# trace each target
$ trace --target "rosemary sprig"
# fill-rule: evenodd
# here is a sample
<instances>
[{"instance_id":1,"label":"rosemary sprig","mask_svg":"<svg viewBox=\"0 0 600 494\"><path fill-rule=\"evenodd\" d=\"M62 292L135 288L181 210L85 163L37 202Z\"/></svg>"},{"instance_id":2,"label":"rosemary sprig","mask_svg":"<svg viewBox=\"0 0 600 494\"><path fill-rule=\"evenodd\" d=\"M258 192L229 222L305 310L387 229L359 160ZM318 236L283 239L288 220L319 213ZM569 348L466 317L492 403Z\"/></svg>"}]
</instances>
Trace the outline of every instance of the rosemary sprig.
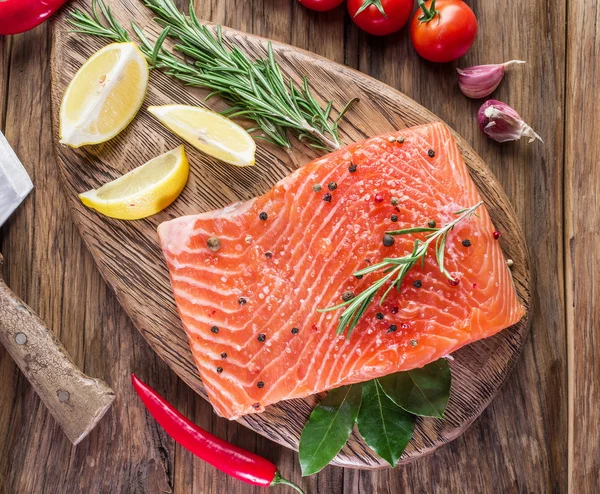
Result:
<instances>
[{"instance_id":1,"label":"rosemary sprig","mask_svg":"<svg viewBox=\"0 0 600 494\"><path fill-rule=\"evenodd\" d=\"M348 328L347 338L351 334L360 319L373 301L380 290L386 283L390 282L380 301L381 306L394 286L399 292L403 281L410 270L420 262L424 265L429 248L433 243L435 250L435 258L440 270L450 281L454 279L445 266L445 251L447 236L460 221L475 214L475 210L482 205L483 200L475 205L459 211L460 216L442 227L437 228L421 227L410 228L385 232L390 235L404 235L422 233L427 233L425 240L415 239L412 252L405 256L397 258L384 258L382 262L370 266L354 273L354 276L363 276L381 270L385 275L355 297L338 305L324 309L319 309L319 312L328 312L347 307L341 314L336 334L341 334Z\"/></svg>"},{"instance_id":2,"label":"rosemary sprig","mask_svg":"<svg viewBox=\"0 0 600 494\"><path fill-rule=\"evenodd\" d=\"M223 113L231 118L242 117L254 120L258 126L250 131L262 130L264 136L257 136L284 148L291 148L289 133L306 142L312 147L329 150L339 149L341 145L338 129L339 121L356 99L349 101L334 119L332 115L333 100L322 108L313 96L305 76L301 85L283 75L277 62L270 41L267 48L267 58L252 60L237 47L230 49L225 46L221 26L211 27L201 24L195 14L192 0L189 6L189 16L182 14L171 0L142 0L157 16L156 21L165 28L154 44L149 41L138 25L132 22L132 27L141 43L140 48L153 67L159 69L191 86L205 87L212 90L207 99L219 94L232 106ZM70 21L76 32L102 37L121 42L131 41L128 33L115 19L110 9L100 0L92 0L92 16L77 9L71 15ZM178 42L173 48L194 61L190 63L164 48L164 41L169 36Z\"/></svg>"}]
</instances>

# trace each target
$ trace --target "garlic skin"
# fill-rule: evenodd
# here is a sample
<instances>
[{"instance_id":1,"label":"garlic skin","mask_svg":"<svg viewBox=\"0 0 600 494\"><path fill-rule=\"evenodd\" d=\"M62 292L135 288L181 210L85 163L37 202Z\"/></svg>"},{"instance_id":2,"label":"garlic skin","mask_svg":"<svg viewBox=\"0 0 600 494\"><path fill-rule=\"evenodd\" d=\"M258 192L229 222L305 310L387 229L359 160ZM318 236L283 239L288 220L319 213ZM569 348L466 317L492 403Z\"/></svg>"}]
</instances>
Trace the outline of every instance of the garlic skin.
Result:
<instances>
[{"instance_id":1,"label":"garlic skin","mask_svg":"<svg viewBox=\"0 0 600 494\"><path fill-rule=\"evenodd\" d=\"M483 98L491 94L498 86L502 80L507 67L516 64L523 64L527 62L519 60L513 60L502 64L494 64L475 66L464 69L457 68L459 86L461 90L467 97L475 99Z\"/></svg>"},{"instance_id":2,"label":"garlic skin","mask_svg":"<svg viewBox=\"0 0 600 494\"><path fill-rule=\"evenodd\" d=\"M485 133L490 138L498 142L504 142L518 140L522 137L528 137L530 143L537 139L543 142L541 138L530 126L526 124L515 110L505 103L495 100L487 100L480 108L478 114L478 125L481 131Z\"/></svg>"}]
</instances>

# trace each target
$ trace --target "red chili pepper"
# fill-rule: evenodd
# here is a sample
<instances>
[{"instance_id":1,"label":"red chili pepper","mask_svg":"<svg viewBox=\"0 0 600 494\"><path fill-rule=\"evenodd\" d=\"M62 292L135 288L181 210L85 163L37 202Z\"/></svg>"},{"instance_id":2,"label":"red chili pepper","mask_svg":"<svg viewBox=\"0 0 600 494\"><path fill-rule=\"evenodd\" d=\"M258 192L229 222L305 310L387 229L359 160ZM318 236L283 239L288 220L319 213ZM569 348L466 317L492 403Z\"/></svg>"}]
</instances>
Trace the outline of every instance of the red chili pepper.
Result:
<instances>
[{"instance_id":1,"label":"red chili pepper","mask_svg":"<svg viewBox=\"0 0 600 494\"><path fill-rule=\"evenodd\" d=\"M201 459L229 475L250 484L266 487L281 484L291 486L299 492L303 493L302 489L292 482L282 478L276 466L268 460L225 441L200 428L184 416L155 391L132 374L132 383L135 390L142 400L147 409L155 419L175 441Z\"/></svg>"},{"instance_id":2,"label":"red chili pepper","mask_svg":"<svg viewBox=\"0 0 600 494\"><path fill-rule=\"evenodd\" d=\"M0 35L5 35L21 33L32 29L45 21L64 4L66 0L0 0Z\"/></svg>"}]
</instances>

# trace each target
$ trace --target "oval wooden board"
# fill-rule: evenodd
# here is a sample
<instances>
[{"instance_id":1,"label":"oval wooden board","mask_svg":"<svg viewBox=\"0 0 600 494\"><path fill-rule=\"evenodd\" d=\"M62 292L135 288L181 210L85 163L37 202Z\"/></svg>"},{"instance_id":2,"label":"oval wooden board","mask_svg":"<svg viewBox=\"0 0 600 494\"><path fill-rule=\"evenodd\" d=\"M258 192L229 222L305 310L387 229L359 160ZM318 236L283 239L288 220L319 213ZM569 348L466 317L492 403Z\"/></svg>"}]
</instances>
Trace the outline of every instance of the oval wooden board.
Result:
<instances>
[{"instance_id":1,"label":"oval wooden board","mask_svg":"<svg viewBox=\"0 0 600 494\"><path fill-rule=\"evenodd\" d=\"M186 146L191 165L190 179L181 197L166 210L148 219L130 222L108 219L82 206L76 194L116 178L151 158L179 145L180 141L142 109L131 125L116 138L104 144L75 150L60 146L55 136L55 146L65 191L77 225L102 274L139 330L153 348L186 383L206 399L205 393L191 354L172 296L167 270L157 242L156 227L163 221L180 216L220 208L233 201L248 199L263 193L298 166L316 157L317 153L296 142L290 154L267 144L258 143L256 167L236 168L210 158ZM513 275L518 295L529 312L520 323L491 338L477 342L458 351L450 363L453 376L453 389L445 420L419 419L414 435L401 460L407 462L427 454L461 434L483 411L510 373L527 335L530 302L530 274L527 250L519 224L503 190L482 160L460 136L455 135L466 162L496 225L503 233L502 246L507 257L514 260ZM315 93L322 100L334 99L336 111L349 97L358 96L361 100L347 115L340 127L344 142L355 141L403 127L439 120L436 116L401 93L361 73L288 45L273 43L274 50L284 72L296 80L307 74ZM58 110L65 88L85 59L107 43L103 40L70 33L66 15L74 7L89 9L84 1L77 0L53 20L52 95L54 134L58 136ZM240 418L240 422L255 431L285 446L296 449L302 428L319 396L303 400L291 400L268 407L264 413ZM187 87L157 71L152 71L145 106L181 103L203 106L207 91ZM369 450L355 431L333 463L341 466L359 468L378 468L388 465ZM159 31L148 10L137 0L110 1L116 17L125 26L134 18L154 40ZM225 39L254 57L265 56L266 40L236 31L225 30ZM224 103L213 99L209 106L216 110L225 109Z\"/></svg>"}]
</instances>

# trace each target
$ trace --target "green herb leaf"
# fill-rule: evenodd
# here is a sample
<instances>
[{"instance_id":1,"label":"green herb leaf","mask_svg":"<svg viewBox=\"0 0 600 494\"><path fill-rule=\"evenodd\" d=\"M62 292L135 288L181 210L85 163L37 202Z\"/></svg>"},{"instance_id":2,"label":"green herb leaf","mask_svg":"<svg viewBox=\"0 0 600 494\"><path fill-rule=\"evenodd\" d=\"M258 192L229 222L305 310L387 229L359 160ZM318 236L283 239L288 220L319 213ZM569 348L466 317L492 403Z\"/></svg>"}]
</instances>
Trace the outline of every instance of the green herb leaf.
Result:
<instances>
[{"instance_id":1,"label":"green herb leaf","mask_svg":"<svg viewBox=\"0 0 600 494\"><path fill-rule=\"evenodd\" d=\"M302 432L299 447L299 458L303 477L317 473L333 459L348 440L359 412L362 391L360 385L350 385L331 390L323 400L313 410Z\"/></svg>"},{"instance_id":2,"label":"green herb leaf","mask_svg":"<svg viewBox=\"0 0 600 494\"><path fill-rule=\"evenodd\" d=\"M384 392L378 380L374 380L363 383L363 393L360 410L358 417L358 429L368 446L393 467L395 467L412 436L414 425L414 420L411 414L397 406Z\"/></svg>"},{"instance_id":3,"label":"green herb leaf","mask_svg":"<svg viewBox=\"0 0 600 494\"><path fill-rule=\"evenodd\" d=\"M449 400L451 385L451 373L446 359L442 358L419 369L392 374L379 378L379 382L386 395L395 403L406 411L419 416L442 418Z\"/></svg>"}]
</instances>

